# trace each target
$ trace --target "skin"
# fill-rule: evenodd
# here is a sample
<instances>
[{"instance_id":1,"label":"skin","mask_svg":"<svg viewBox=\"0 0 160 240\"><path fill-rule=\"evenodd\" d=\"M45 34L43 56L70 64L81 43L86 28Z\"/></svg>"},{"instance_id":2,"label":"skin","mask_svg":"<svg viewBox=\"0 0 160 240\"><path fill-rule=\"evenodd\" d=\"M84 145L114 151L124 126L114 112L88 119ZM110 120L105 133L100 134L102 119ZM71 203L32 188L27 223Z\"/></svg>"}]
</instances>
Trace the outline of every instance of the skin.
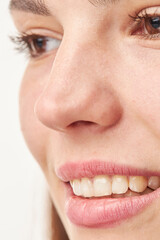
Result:
<instances>
[{"instance_id":1,"label":"skin","mask_svg":"<svg viewBox=\"0 0 160 240\"><path fill-rule=\"evenodd\" d=\"M159 239L160 231L159 225L160 219L160 199L158 199L141 213L113 228L103 229L96 229L81 228L72 224L67 218L64 207L65 194L63 184L55 173L57 169L68 161L78 162L80 160L100 159L106 161L112 158L114 163L130 165L140 169L146 169L154 171L160 171L160 126L159 122L160 116L160 83L159 79L160 73L159 63L160 53L160 39L148 40L138 36L138 30L133 34L134 23L128 15L133 15L143 9L158 6L160 14L160 0L124 0L118 3L97 7L85 0L66 0L62 2L58 0L46 0L52 15L47 17L15 10L11 11L16 27L20 32L37 31L39 35L49 35L54 38L56 32L64 36L59 49L51 51L36 59L30 59L23 78L20 90L20 114L21 128L28 146L33 155L40 165L48 182L52 199L62 223L58 223L60 228L64 227L70 240L86 240L91 239L120 240L124 239L133 240L141 236L141 240ZM64 232L63 238L57 234L55 239L68 239ZM53 223L57 216L53 212Z\"/></svg>"}]
</instances>

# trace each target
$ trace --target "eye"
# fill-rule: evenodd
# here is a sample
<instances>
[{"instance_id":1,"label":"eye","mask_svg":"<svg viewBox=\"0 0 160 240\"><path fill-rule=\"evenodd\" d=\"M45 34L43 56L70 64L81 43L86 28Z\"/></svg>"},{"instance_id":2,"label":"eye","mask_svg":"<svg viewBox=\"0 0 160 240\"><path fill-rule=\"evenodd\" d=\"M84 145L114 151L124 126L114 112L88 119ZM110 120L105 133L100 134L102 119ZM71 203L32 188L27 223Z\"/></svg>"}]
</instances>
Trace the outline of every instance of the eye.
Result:
<instances>
[{"instance_id":1,"label":"eye","mask_svg":"<svg viewBox=\"0 0 160 240\"><path fill-rule=\"evenodd\" d=\"M146 39L160 39L160 13L159 8L150 8L146 9L137 14L136 12L135 16L130 16L135 22L135 29L133 35L139 35L139 37L143 37Z\"/></svg>"},{"instance_id":2,"label":"eye","mask_svg":"<svg viewBox=\"0 0 160 240\"><path fill-rule=\"evenodd\" d=\"M156 17L148 17L145 21L145 31L147 35L147 33L150 34L156 34L160 33L160 17L158 16Z\"/></svg>"},{"instance_id":3,"label":"eye","mask_svg":"<svg viewBox=\"0 0 160 240\"><path fill-rule=\"evenodd\" d=\"M61 40L53 38L48 37L36 36L31 36L26 39L26 42L29 48L30 53L32 57L37 57L43 54L53 50L58 49L59 45L60 47Z\"/></svg>"},{"instance_id":4,"label":"eye","mask_svg":"<svg viewBox=\"0 0 160 240\"><path fill-rule=\"evenodd\" d=\"M32 58L40 57L42 55L55 50L56 51L59 47L61 43L61 41L60 39L44 36L37 35L31 34L20 34L20 35L15 37L11 37L11 39L16 45L16 50L18 50L20 52L26 52L27 50L27 55L29 52L29 56Z\"/></svg>"}]
</instances>

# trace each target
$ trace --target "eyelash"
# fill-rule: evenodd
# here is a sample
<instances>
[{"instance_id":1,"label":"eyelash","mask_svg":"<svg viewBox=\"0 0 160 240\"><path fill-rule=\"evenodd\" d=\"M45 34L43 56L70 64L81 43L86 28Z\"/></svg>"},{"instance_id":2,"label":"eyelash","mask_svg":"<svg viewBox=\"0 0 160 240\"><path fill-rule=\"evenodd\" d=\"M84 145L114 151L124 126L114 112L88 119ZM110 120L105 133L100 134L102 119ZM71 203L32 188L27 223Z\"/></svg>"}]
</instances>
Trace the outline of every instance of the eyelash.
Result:
<instances>
[{"instance_id":1,"label":"eyelash","mask_svg":"<svg viewBox=\"0 0 160 240\"><path fill-rule=\"evenodd\" d=\"M51 38L44 36L33 34L26 34L24 33L20 34L16 35L18 36L13 36L9 38L16 44L16 48L15 49L19 52L25 52L28 58L36 58L46 53L46 51L40 53L36 52L36 50L34 46L34 41L40 39L43 41L48 41L48 39L52 39L54 41L60 41L60 40L53 38ZM156 13L156 12L153 14L149 14L148 15L147 10L146 10L140 13L135 13L134 16L130 15L129 16L135 23L135 28L136 30L140 27L144 28L145 21L155 17L159 17ZM145 34L140 33L142 34L138 34L140 38L149 39L147 40L157 39L159 38L160 40L160 33L154 34L149 34L143 33ZM53 48L53 50L56 50L58 48ZM130 34L133 35L137 36L137 34ZM34 47L34 52L33 50Z\"/></svg>"},{"instance_id":2,"label":"eyelash","mask_svg":"<svg viewBox=\"0 0 160 240\"><path fill-rule=\"evenodd\" d=\"M139 21L145 20L147 18L151 17L147 12L147 10L143 10L145 11L141 14L140 14L136 12L135 11L135 15L131 16L133 15L129 15L129 17L131 17L134 21L139 23ZM154 14L151 16L153 17L156 15Z\"/></svg>"}]
</instances>

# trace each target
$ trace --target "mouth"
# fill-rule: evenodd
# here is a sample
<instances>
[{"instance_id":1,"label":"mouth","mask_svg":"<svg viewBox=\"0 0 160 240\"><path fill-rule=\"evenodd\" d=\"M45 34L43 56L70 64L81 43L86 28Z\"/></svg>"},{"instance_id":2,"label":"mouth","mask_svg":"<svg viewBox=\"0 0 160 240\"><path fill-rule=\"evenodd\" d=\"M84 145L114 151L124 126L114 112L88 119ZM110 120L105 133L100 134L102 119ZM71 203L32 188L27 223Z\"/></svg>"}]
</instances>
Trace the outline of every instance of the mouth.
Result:
<instances>
[{"instance_id":1,"label":"mouth","mask_svg":"<svg viewBox=\"0 0 160 240\"><path fill-rule=\"evenodd\" d=\"M58 170L57 175L59 177L69 184L65 184L67 192L66 196L65 207L66 213L70 221L74 224L82 227L97 228L115 227L120 224L125 220L130 218L140 213L155 200L160 197L160 173L156 172L152 172L145 170L141 170L124 166L119 166L112 163L108 163L96 161L91 161L91 162L75 164L76 163L69 163L63 166Z\"/></svg>"}]
</instances>

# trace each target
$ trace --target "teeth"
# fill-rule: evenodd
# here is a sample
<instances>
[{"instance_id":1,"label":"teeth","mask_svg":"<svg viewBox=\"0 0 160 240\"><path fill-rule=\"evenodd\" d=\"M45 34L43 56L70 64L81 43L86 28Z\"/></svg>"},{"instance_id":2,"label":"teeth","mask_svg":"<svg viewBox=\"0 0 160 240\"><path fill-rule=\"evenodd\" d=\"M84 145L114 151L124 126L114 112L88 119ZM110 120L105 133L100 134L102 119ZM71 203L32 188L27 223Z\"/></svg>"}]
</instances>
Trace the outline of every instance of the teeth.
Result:
<instances>
[{"instance_id":1,"label":"teeth","mask_svg":"<svg viewBox=\"0 0 160 240\"><path fill-rule=\"evenodd\" d=\"M126 192L127 192L128 188L128 180L126 176L122 176L116 175L117 176L113 176L112 181L112 193L117 194L122 194Z\"/></svg>"},{"instance_id":2,"label":"teeth","mask_svg":"<svg viewBox=\"0 0 160 240\"><path fill-rule=\"evenodd\" d=\"M133 192L130 190L128 190L124 195L125 197L138 196L139 196L139 193L135 192Z\"/></svg>"},{"instance_id":3,"label":"teeth","mask_svg":"<svg viewBox=\"0 0 160 240\"><path fill-rule=\"evenodd\" d=\"M94 196L104 196L111 195L112 193L112 186L110 177L106 176L96 176L93 180L93 186L94 192Z\"/></svg>"},{"instance_id":4,"label":"teeth","mask_svg":"<svg viewBox=\"0 0 160 240\"><path fill-rule=\"evenodd\" d=\"M85 197L92 197L94 194L93 189L93 185L91 180L87 178L83 178L81 181L81 187L82 195Z\"/></svg>"},{"instance_id":5,"label":"teeth","mask_svg":"<svg viewBox=\"0 0 160 240\"><path fill-rule=\"evenodd\" d=\"M153 176L149 178L148 181L148 187L154 190L160 187L160 178L156 176Z\"/></svg>"},{"instance_id":6,"label":"teeth","mask_svg":"<svg viewBox=\"0 0 160 240\"><path fill-rule=\"evenodd\" d=\"M124 197L124 194L112 194L112 198L120 198Z\"/></svg>"},{"instance_id":7,"label":"teeth","mask_svg":"<svg viewBox=\"0 0 160 240\"><path fill-rule=\"evenodd\" d=\"M154 190L149 189L151 188L146 188L144 192L141 193L141 195L150 193Z\"/></svg>"},{"instance_id":8,"label":"teeth","mask_svg":"<svg viewBox=\"0 0 160 240\"><path fill-rule=\"evenodd\" d=\"M74 194L78 196L79 196L83 195L81 193L81 184L80 180L76 179L77 180L72 181L71 185L73 189Z\"/></svg>"},{"instance_id":9,"label":"teeth","mask_svg":"<svg viewBox=\"0 0 160 240\"><path fill-rule=\"evenodd\" d=\"M133 176L129 177L129 186L130 190L137 192L143 192L147 187L148 182L146 177L142 176Z\"/></svg>"},{"instance_id":10,"label":"teeth","mask_svg":"<svg viewBox=\"0 0 160 240\"><path fill-rule=\"evenodd\" d=\"M143 176L129 176L131 177L116 175L114 176L100 175L98 176L97 176L92 179L87 178L77 179L70 181L70 183L73 189L74 194L78 196L89 197L100 197L102 196L117 197L115 198L122 197L139 196L151 192L156 189L160 187L160 177L154 176L148 178Z\"/></svg>"}]
</instances>

